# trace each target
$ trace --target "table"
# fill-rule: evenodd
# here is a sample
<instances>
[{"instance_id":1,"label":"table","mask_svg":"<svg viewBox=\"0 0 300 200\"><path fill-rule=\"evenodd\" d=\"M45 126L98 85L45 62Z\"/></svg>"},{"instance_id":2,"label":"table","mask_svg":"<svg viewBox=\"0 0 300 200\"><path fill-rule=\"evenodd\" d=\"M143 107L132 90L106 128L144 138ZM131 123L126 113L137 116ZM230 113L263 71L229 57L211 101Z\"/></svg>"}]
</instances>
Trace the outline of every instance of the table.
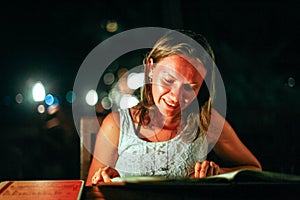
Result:
<instances>
[{"instance_id":1,"label":"table","mask_svg":"<svg viewBox=\"0 0 300 200\"><path fill-rule=\"evenodd\" d=\"M241 200L254 199L282 199L295 200L300 198L300 176L296 175L285 174L265 171L249 170L244 170L218 175L201 179L187 178L146 177L125 177L120 179L121 182L101 183L96 186L85 186L83 180L59 180L5 181L0 183L0 200L27 200L32 199L55 200L61 199L88 200L112 200L116 199L127 200L148 200L152 199L159 200L165 200L170 199L174 200L191 199L225 199L233 200L237 199Z\"/></svg>"},{"instance_id":2,"label":"table","mask_svg":"<svg viewBox=\"0 0 300 200\"><path fill-rule=\"evenodd\" d=\"M240 199L244 200L249 199L290 199L299 199L300 195L300 183L288 183L280 182L282 183L262 182L245 182L241 183L206 183L194 185L181 183L176 185L164 184L131 184L117 185L111 184L96 186L84 187L81 199L84 200L112 200L116 199L129 200L139 199L146 200L151 199L160 200L173 199L171 200L192 199Z\"/></svg>"}]
</instances>

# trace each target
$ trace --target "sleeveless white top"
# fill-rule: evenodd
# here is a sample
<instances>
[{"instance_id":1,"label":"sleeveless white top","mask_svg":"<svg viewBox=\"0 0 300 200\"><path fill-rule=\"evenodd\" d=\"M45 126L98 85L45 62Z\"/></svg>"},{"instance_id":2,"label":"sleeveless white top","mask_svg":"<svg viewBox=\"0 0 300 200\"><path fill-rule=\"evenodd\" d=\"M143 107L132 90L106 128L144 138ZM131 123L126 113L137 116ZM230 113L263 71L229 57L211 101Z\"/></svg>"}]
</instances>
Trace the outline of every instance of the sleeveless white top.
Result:
<instances>
[{"instance_id":1,"label":"sleeveless white top","mask_svg":"<svg viewBox=\"0 0 300 200\"><path fill-rule=\"evenodd\" d=\"M120 133L118 151L118 159L115 167L118 171L121 177L130 176L154 176L177 177L187 177L194 173L194 167L197 162L201 162L206 159L207 151L207 144L205 136L200 133L197 139L190 143L184 142L181 137L181 133L169 141L161 142L148 142L139 138L135 132L135 128L128 108L120 111ZM198 130L198 127L194 128Z\"/></svg>"}]
</instances>

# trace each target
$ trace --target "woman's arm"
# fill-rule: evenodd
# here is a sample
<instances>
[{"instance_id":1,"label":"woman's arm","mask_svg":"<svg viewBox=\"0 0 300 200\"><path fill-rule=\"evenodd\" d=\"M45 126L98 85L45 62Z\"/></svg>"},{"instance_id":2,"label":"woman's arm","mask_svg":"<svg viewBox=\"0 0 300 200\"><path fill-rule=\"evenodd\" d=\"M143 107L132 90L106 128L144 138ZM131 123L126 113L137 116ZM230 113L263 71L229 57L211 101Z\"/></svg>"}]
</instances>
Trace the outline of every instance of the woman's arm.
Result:
<instances>
[{"instance_id":1,"label":"woman's arm","mask_svg":"<svg viewBox=\"0 0 300 200\"><path fill-rule=\"evenodd\" d=\"M101 126L96 139L94 152L86 182L86 186L92 185L92 180L93 176L97 173L102 173L103 170L103 176L100 174L99 178L105 178L109 181L109 178L112 177L118 176L117 171L112 168L115 164L118 157L118 144L120 131L119 126L119 113L110 113L104 119Z\"/></svg>"},{"instance_id":2,"label":"woman's arm","mask_svg":"<svg viewBox=\"0 0 300 200\"><path fill-rule=\"evenodd\" d=\"M262 170L261 164L248 148L241 141L234 130L231 126L216 110L212 110L211 125L212 127L208 133L208 141L213 144L215 143L213 150L221 162L227 166L220 166L220 163L214 163L216 162L206 160L202 162L196 162L195 167L194 178L200 178L220 174L244 168L251 169Z\"/></svg>"}]
</instances>

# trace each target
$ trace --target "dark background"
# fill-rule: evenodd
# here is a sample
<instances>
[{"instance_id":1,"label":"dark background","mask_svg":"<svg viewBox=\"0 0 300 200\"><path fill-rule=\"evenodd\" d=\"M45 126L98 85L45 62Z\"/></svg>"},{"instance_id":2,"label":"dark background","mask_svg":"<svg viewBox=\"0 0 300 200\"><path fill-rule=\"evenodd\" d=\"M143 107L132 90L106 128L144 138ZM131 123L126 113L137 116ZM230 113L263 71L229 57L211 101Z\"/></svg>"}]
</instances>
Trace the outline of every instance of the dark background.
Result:
<instances>
[{"instance_id":1,"label":"dark background","mask_svg":"<svg viewBox=\"0 0 300 200\"><path fill-rule=\"evenodd\" d=\"M133 28L150 26L170 28L180 28L191 29L205 35L215 50L217 66L222 75L227 94L227 118L243 141L259 159L264 169L274 171L295 174L300 174L299 167L300 156L299 147L300 92L299 88L300 72L299 42L300 24L299 3L287 0L283 1L218 1L214 0L204 1L183 0L121 1L112 0L75 2L71 1L43 1L14 1L3 3L0 7L1 30L0 35L1 70L0 81L1 90L0 97L0 146L1 154L0 179L64 179L79 178L79 138L72 119L72 105L64 100L65 93L72 89L74 80L80 65L91 50L102 41L116 33ZM61 97L60 111L53 116L36 112L37 105L30 100L30 88L37 79L46 83L47 90ZM119 25L118 32L110 33L105 30L105 24L110 20L115 20ZM61 124L49 130L46 125L51 117L57 118ZM17 93L23 93L24 99L20 105L14 100Z\"/></svg>"}]
</instances>

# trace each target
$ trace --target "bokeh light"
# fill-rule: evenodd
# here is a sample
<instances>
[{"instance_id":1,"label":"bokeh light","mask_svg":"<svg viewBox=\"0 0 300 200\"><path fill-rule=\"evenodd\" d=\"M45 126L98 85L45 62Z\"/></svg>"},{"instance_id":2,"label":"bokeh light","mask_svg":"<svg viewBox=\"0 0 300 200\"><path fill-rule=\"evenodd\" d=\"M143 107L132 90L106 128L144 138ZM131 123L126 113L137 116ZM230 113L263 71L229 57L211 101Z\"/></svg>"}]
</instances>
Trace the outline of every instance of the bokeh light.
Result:
<instances>
[{"instance_id":1,"label":"bokeh light","mask_svg":"<svg viewBox=\"0 0 300 200\"><path fill-rule=\"evenodd\" d=\"M107 31L110 32L116 32L118 29L118 23L115 21L109 21L111 20L107 21L106 28Z\"/></svg>"},{"instance_id":2,"label":"bokeh light","mask_svg":"<svg viewBox=\"0 0 300 200\"><path fill-rule=\"evenodd\" d=\"M50 106L47 108L47 111L49 115L53 115L54 113L58 112L60 108L58 104L54 104Z\"/></svg>"},{"instance_id":3,"label":"bokeh light","mask_svg":"<svg viewBox=\"0 0 300 200\"><path fill-rule=\"evenodd\" d=\"M119 69L117 73L119 79L120 78L124 75L124 74L128 72L128 69L126 68L123 68Z\"/></svg>"},{"instance_id":4,"label":"bokeh light","mask_svg":"<svg viewBox=\"0 0 300 200\"><path fill-rule=\"evenodd\" d=\"M123 109L130 108L138 104L139 103L138 99L134 96L133 95L125 94L126 95L122 95L120 102L120 108Z\"/></svg>"},{"instance_id":5,"label":"bokeh light","mask_svg":"<svg viewBox=\"0 0 300 200\"><path fill-rule=\"evenodd\" d=\"M45 98L45 103L49 106L53 104L54 102L54 96L51 94L47 94Z\"/></svg>"},{"instance_id":6,"label":"bokeh light","mask_svg":"<svg viewBox=\"0 0 300 200\"><path fill-rule=\"evenodd\" d=\"M46 93L45 94L45 89L43 84L40 81L38 82L33 86L32 91L33 100L36 102L44 101Z\"/></svg>"},{"instance_id":7,"label":"bokeh light","mask_svg":"<svg viewBox=\"0 0 300 200\"><path fill-rule=\"evenodd\" d=\"M75 101L76 97L74 92L72 91L68 91L66 95L66 98L67 102L72 103Z\"/></svg>"},{"instance_id":8,"label":"bokeh light","mask_svg":"<svg viewBox=\"0 0 300 200\"><path fill-rule=\"evenodd\" d=\"M130 73L128 76L127 80L127 84L129 88L134 90L140 88L138 87L142 87L144 83L144 73Z\"/></svg>"},{"instance_id":9,"label":"bokeh light","mask_svg":"<svg viewBox=\"0 0 300 200\"><path fill-rule=\"evenodd\" d=\"M115 81L115 77L113 73L106 73L103 77L103 81L106 85L110 85Z\"/></svg>"},{"instance_id":10,"label":"bokeh light","mask_svg":"<svg viewBox=\"0 0 300 200\"><path fill-rule=\"evenodd\" d=\"M98 96L96 91L94 90L89 90L87 94L85 99L87 104L91 106L93 106L97 103L98 99Z\"/></svg>"},{"instance_id":11,"label":"bokeh light","mask_svg":"<svg viewBox=\"0 0 300 200\"><path fill-rule=\"evenodd\" d=\"M45 106L44 105L40 105L37 107L37 111L41 114L45 112Z\"/></svg>"},{"instance_id":12,"label":"bokeh light","mask_svg":"<svg viewBox=\"0 0 300 200\"><path fill-rule=\"evenodd\" d=\"M104 97L101 101L101 104L104 109L108 110L112 107L112 103L110 99L108 97Z\"/></svg>"},{"instance_id":13,"label":"bokeh light","mask_svg":"<svg viewBox=\"0 0 300 200\"><path fill-rule=\"evenodd\" d=\"M289 77L288 80L288 86L290 87L294 87L296 83L295 79L293 77Z\"/></svg>"},{"instance_id":14,"label":"bokeh light","mask_svg":"<svg viewBox=\"0 0 300 200\"><path fill-rule=\"evenodd\" d=\"M23 95L20 93L18 93L15 97L15 101L19 104L21 104L23 101Z\"/></svg>"}]
</instances>

